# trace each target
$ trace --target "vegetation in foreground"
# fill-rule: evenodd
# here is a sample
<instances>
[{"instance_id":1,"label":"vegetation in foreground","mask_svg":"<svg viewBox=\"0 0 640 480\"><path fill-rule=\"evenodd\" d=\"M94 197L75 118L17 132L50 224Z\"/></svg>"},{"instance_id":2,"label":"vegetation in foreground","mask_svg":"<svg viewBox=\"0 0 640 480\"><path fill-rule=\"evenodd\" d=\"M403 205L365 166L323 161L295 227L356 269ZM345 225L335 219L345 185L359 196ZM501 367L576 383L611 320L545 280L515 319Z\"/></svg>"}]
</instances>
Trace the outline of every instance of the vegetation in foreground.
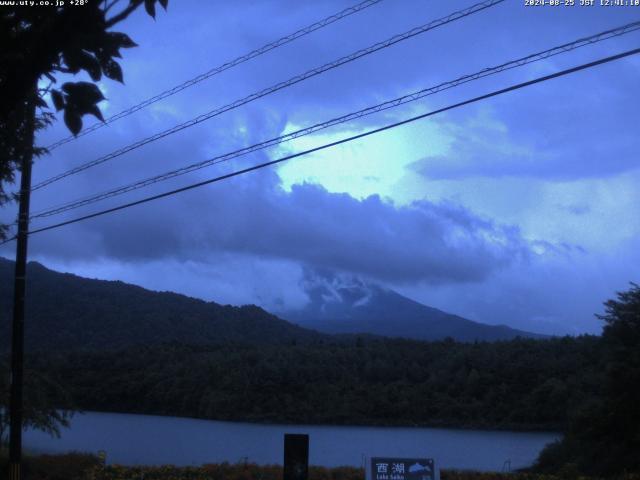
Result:
<instances>
[{"instance_id":1,"label":"vegetation in foreground","mask_svg":"<svg viewBox=\"0 0 640 480\"><path fill-rule=\"evenodd\" d=\"M261 466L254 464L233 464L225 463L204 465L200 467L186 467L164 466L152 467L142 466L128 467L116 465L103 466L97 456L81 453L72 453L63 455L51 455L31 456L26 458L25 466L26 480L201 480L282 480L282 466ZM441 480L580 480L597 480L596 477L581 477L574 470L566 469L557 475L524 472L510 473L497 473L445 470L441 471ZM311 466L309 470L309 480L364 480L364 470L360 468L348 467L325 468ZM615 478L621 480L640 480L640 475L622 475ZM6 467L6 460L0 452L0 474Z\"/></svg>"},{"instance_id":2,"label":"vegetation in foreground","mask_svg":"<svg viewBox=\"0 0 640 480\"><path fill-rule=\"evenodd\" d=\"M72 452L72 453L53 455L23 455L23 471L25 475L24 480L90 480L93 471L97 471L102 465L97 456L86 453ZM8 478L8 454L7 449L0 448L0 479Z\"/></svg>"},{"instance_id":3,"label":"vegetation in foreground","mask_svg":"<svg viewBox=\"0 0 640 480\"><path fill-rule=\"evenodd\" d=\"M640 285L632 284L632 289L618 294L618 299L605 302L606 314L600 317L605 323L601 340L601 361L602 389L600 394L576 405L563 440L545 447L539 458L536 470L543 472L555 472L564 465L572 465L577 471L603 475L619 474L625 472L640 472Z\"/></svg>"}]
</instances>

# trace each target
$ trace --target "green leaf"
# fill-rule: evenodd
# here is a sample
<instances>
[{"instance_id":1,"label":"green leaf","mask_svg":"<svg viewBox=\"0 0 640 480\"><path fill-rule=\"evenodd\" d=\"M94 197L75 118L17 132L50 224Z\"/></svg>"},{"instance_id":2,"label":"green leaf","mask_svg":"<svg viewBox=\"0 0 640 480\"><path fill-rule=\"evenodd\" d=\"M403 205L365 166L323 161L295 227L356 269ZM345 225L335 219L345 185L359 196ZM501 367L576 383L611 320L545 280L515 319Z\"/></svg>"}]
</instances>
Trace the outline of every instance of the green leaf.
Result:
<instances>
[{"instance_id":1,"label":"green leaf","mask_svg":"<svg viewBox=\"0 0 640 480\"><path fill-rule=\"evenodd\" d=\"M59 111L65 108L65 103L64 98L62 94L59 90L52 90L51 92L51 96L53 104L56 109L56 111Z\"/></svg>"},{"instance_id":2,"label":"green leaf","mask_svg":"<svg viewBox=\"0 0 640 480\"><path fill-rule=\"evenodd\" d=\"M78 56L78 50L67 50L62 53L62 57L67 67L71 73L76 74L80 71L81 67L80 66L80 60Z\"/></svg>"},{"instance_id":3,"label":"green leaf","mask_svg":"<svg viewBox=\"0 0 640 480\"><path fill-rule=\"evenodd\" d=\"M157 0L145 0L145 9L149 15L155 19L155 1Z\"/></svg>"},{"instance_id":4,"label":"green leaf","mask_svg":"<svg viewBox=\"0 0 640 480\"><path fill-rule=\"evenodd\" d=\"M95 57L91 54L81 49L69 49L63 52L63 59L69 70L74 74L78 73L81 69L86 71L94 81L98 81L101 77L100 65Z\"/></svg>"},{"instance_id":5,"label":"green leaf","mask_svg":"<svg viewBox=\"0 0 640 480\"><path fill-rule=\"evenodd\" d=\"M112 59L110 59L102 63L102 68L104 73L108 78L119 81L119 82L123 83L123 74L122 70L120 66L117 62Z\"/></svg>"},{"instance_id":6,"label":"green leaf","mask_svg":"<svg viewBox=\"0 0 640 480\"><path fill-rule=\"evenodd\" d=\"M138 46L129 36L123 33L119 32L107 32L108 37L121 48L132 48Z\"/></svg>"},{"instance_id":7,"label":"green leaf","mask_svg":"<svg viewBox=\"0 0 640 480\"><path fill-rule=\"evenodd\" d=\"M69 95L67 99L68 103L75 103L83 105L88 105L95 104L104 99L104 96L97 86L92 83L86 82L68 82L62 85L62 90Z\"/></svg>"},{"instance_id":8,"label":"green leaf","mask_svg":"<svg viewBox=\"0 0 640 480\"><path fill-rule=\"evenodd\" d=\"M74 91L76 87L76 83L71 82L67 82L62 85L62 90L66 93L68 94Z\"/></svg>"},{"instance_id":9,"label":"green leaf","mask_svg":"<svg viewBox=\"0 0 640 480\"><path fill-rule=\"evenodd\" d=\"M100 65L97 59L92 55L86 52L80 52L79 59L79 63L80 67L88 73L93 81L97 81L101 79L102 74Z\"/></svg>"},{"instance_id":10,"label":"green leaf","mask_svg":"<svg viewBox=\"0 0 640 480\"><path fill-rule=\"evenodd\" d=\"M77 112L69 108L65 108L64 119L66 125L73 134L75 136L81 131L82 127L82 121L81 117Z\"/></svg>"},{"instance_id":11,"label":"green leaf","mask_svg":"<svg viewBox=\"0 0 640 480\"><path fill-rule=\"evenodd\" d=\"M97 105L93 105L83 113L88 114L90 114L94 116L103 122L104 122L104 119L102 114L99 108Z\"/></svg>"}]
</instances>

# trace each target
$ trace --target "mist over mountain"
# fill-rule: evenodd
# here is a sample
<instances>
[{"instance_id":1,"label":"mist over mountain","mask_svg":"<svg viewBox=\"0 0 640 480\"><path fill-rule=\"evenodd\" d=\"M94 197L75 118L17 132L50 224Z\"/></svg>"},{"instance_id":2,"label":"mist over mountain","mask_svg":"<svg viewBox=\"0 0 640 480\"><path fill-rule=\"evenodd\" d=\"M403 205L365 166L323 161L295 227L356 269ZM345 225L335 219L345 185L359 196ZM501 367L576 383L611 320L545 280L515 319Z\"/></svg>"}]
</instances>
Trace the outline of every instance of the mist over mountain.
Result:
<instances>
[{"instance_id":1,"label":"mist over mountain","mask_svg":"<svg viewBox=\"0 0 640 480\"><path fill-rule=\"evenodd\" d=\"M303 286L310 300L304 308L296 310L277 311L278 316L305 327L332 334L361 333L428 341L440 340L450 337L458 341L485 341L508 340L518 337L535 338L545 338L544 335L518 330L502 325L489 325L476 322L421 304L382 286L351 276L314 271L307 273Z\"/></svg>"}]
</instances>

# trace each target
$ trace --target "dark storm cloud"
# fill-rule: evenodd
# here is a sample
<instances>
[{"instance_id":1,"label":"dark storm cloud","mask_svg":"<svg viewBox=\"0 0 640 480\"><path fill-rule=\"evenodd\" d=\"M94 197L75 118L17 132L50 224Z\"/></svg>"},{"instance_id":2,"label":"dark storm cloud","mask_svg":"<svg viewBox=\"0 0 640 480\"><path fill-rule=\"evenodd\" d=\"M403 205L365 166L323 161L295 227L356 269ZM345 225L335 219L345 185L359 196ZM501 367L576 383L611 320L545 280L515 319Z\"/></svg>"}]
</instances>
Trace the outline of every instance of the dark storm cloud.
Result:
<instances>
[{"instance_id":1,"label":"dark storm cloud","mask_svg":"<svg viewBox=\"0 0 640 480\"><path fill-rule=\"evenodd\" d=\"M115 214L74 227L72 235L86 237L86 254L137 261L173 258L204 261L210 252L217 251L270 258L294 260L304 264L352 272L380 279L398 282L421 280L431 282L472 281L484 279L495 270L527 256L528 246L515 229L496 225L458 206L419 201L407 206L397 207L375 196L359 201L346 194L333 194L316 185L295 185L290 193L280 190L274 173L270 172L216 186L205 192L194 192L181 198L163 202L154 208L140 207L131 210L125 215ZM33 249L41 255L63 254L60 244L35 240ZM73 243L71 255L83 255Z\"/></svg>"}]
</instances>

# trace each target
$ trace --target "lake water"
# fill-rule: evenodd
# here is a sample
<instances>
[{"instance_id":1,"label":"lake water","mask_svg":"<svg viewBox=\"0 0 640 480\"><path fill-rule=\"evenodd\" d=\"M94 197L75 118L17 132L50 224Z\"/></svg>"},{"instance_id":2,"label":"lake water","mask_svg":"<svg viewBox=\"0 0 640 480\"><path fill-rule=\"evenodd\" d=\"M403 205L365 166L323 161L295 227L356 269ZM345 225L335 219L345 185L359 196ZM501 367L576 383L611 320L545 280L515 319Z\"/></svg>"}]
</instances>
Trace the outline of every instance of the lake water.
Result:
<instances>
[{"instance_id":1,"label":"lake water","mask_svg":"<svg viewBox=\"0 0 640 480\"><path fill-rule=\"evenodd\" d=\"M74 450L92 452L107 451L107 462L127 465L148 464L200 465L206 463L249 461L260 464L283 464L283 434L288 433L306 433L310 435L310 464L326 466L362 466L364 456L430 457L435 459L440 468L470 469L500 471L509 459L512 469L528 466L533 462L544 445L560 437L557 433L485 431L421 428L331 426L281 425L269 425L201 420L184 418L90 412L74 416L70 429L64 429L59 440L40 432L28 431L23 435L25 448L33 451L55 453Z\"/></svg>"}]
</instances>

